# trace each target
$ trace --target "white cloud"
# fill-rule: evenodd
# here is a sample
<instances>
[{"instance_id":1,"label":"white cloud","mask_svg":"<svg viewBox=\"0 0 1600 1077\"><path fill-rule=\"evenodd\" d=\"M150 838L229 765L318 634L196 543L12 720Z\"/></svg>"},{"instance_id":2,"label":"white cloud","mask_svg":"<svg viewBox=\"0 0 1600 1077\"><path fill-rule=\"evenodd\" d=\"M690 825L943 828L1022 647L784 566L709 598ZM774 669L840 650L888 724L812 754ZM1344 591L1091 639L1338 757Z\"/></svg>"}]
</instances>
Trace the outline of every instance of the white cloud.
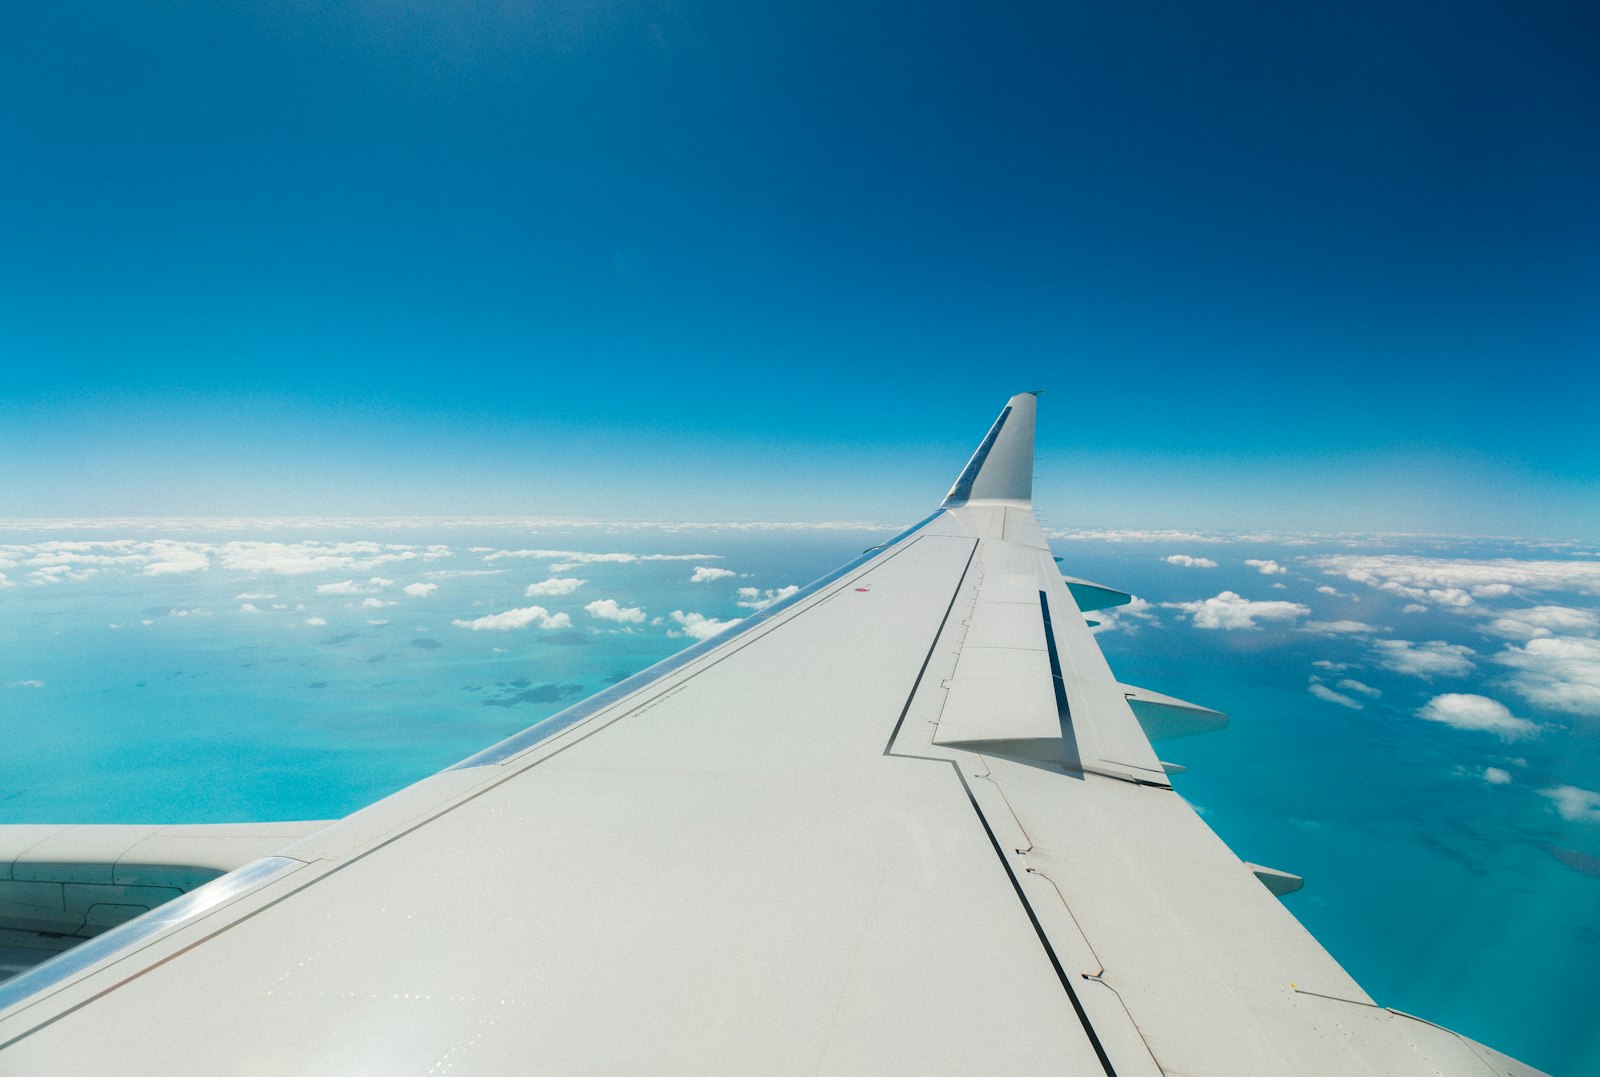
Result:
<instances>
[{"instance_id":1,"label":"white cloud","mask_svg":"<svg viewBox=\"0 0 1600 1077\"><path fill-rule=\"evenodd\" d=\"M1376 640L1372 645L1378 656L1379 664L1394 672L1427 678L1435 676L1464 676L1473 670L1472 658L1476 653L1470 647L1439 641L1419 643L1403 640Z\"/></svg>"},{"instance_id":2,"label":"white cloud","mask_svg":"<svg viewBox=\"0 0 1600 1077\"><path fill-rule=\"evenodd\" d=\"M218 559L221 567L246 572L297 575L319 572L370 572L383 565L416 560L434 560L451 555L449 547L384 544L369 541L284 543L278 542L235 541L205 548Z\"/></svg>"},{"instance_id":3,"label":"white cloud","mask_svg":"<svg viewBox=\"0 0 1600 1077\"><path fill-rule=\"evenodd\" d=\"M534 606L514 609L469 620L453 620L452 625L475 631L491 630L504 631L525 628L531 625L544 629L555 629L571 627L570 617L565 613L552 614L543 606Z\"/></svg>"},{"instance_id":4,"label":"white cloud","mask_svg":"<svg viewBox=\"0 0 1600 1077\"><path fill-rule=\"evenodd\" d=\"M363 593L363 589L352 580L348 580L317 585L315 589L318 594L325 594L351 595Z\"/></svg>"},{"instance_id":5,"label":"white cloud","mask_svg":"<svg viewBox=\"0 0 1600 1077\"><path fill-rule=\"evenodd\" d=\"M1316 588L1318 593L1331 596L1346 597L1334 587L1327 585L1321 585Z\"/></svg>"},{"instance_id":6,"label":"white cloud","mask_svg":"<svg viewBox=\"0 0 1600 1077\"><path fill-rule=\"evenodd\" d=\"M1495 662L1514 670L1509 683L1518 694L1535 705L1562 712L1600 718L1600 640L1572 637L1542 637L1530 640L1521 646L1509 646L1494 658Z\"/></svg>"},{"instance_id":7,"label":"white cloud","mask_svg":"<svg viewBox=\"0 0 1600 1077\"><path fill-rule=\"evenodd\" d=\"M1600 793L1568 785L1541 790L1540 794L1553 802L1556 809L1562 818L1570 822L1600 823Z\"/></svg>"},{"instance_id":8,"label":"white cloud","mask_svg":"<svg viewBox=\"0 0 1600 1077\"><path fill-rule=\"evenodd\" d=\"M1195 627L1205 629L1255 629L1261 626L1256 622L1292 622L1310 613L1309 608L1301 604L1285 601L1254 601L1245 599L1233 591L1224 591L1211 598L1187 603L1162 603L1167 607L1183 610L1188 613Z\"/></svg>"},{"instance_id":9,"label":"white cloud","mask_svg":"<svg viewBox=\"0 0 1600 1077\"><path fill-rule=\"evenodd\" d=\"M1108 529L1072 529L1050 528L1045 530L1046 537L1074 541L1149 542L1219 543L1238 540L1237 536L1176 530Z\"/></svg>"},{"instance_id":10,"label":"white cloud","mask_svg":"<svg viewBox=\"0 0 1600 1077\"><path fill-rule=\"evenodd\" d=\"M1382 695L1382 691L1357 680L1346 678L1338 681L1337 686L1348 691L1352 691L1366 696L1370 698L1376 698Z\"/></svg>"},{"instance_id":11,"label":"white cloud","mask_svg":"<svg viewBox=\"0 0 1600 1077\"><path fill-rule=\"evenodd\" d=\"M641 555L623 552L594 552L533 549L529 550L496 550L485 553L483 560L489 563L507 559L534 559L565 562L569 566L606 563L630 564L641 561L683 561L720 559L721 555L700 553L696 554L651 554Z\"/></svg>"},{"instance_id":12,"label":"white cloud","mask_svg":"<svg viewBox=\"0 0 1600 1077\"><path fill-rule=\"evenodd\" d=\"M1355 667L1349 663L1345 663L1328 660L1317 660L1312 663L1314 667L1336 672L1348 670Z\"/></svg>"},{"instance_id":13,"label":"white cloud","mask_svg":"<svg viewBox=\"0 0 1600 1077\"><path fill-rule=\"evenodd\" d=\"M429 582L417 582L406 585L402 590L404 594L415 597L427 597L438 589L438 584Z\"/></svg>"},{"instance_id":14,"label":"white cloud","mask_svg":"<svg viewBox=\"0 0 1600 1077\"><path fill-rule=\"evenodd\" d=\"M1373 626L1362 622L1350 620L1337 620L1335 621L1310 621L1302 626L1302 630L1327 635L1350 635L1369 634L1379 630Z\"/></svg>"},{"instance_id":15,"label":"white cloud","mask_svg":"<svg viewBox=\"0 0 1600 1077\"><path fill-rule=\"evenodd\" d=\"M204 548L197 548L192 545L173 542L155 542L150 544L150 555L154 558L144 568L144 575L152 576L187 573L207 570L210 566L210 555Z\"/></svg>"},{"instance_id":16,"label":"white cloud","mask_svg":"<svg viewBox=\"0 0 1600 1077\"><path fill-rule=\"evenodd\" d=\"M359 604L360 608L369 609L377 609L399 604L393 600L386 600L374 597L370 597L365 599Z\"/></svg>"},{"instance_id":17,"label":"white cloud","mask_svg":"<svg viewBox=\"0 0 1600 1077\"><path fill-rule=\"evenodd\" d=\"M396 581L378 576L372 576L369 581L369 585L376 587L386 587L393 586Z\"/></svg>"},{"instance_id":18,"label":"white cloud","mask_svg":"<svg viewBox=\"0 0 1600 1077\"><path fill-rule=\"evenodd\" d=\"M1482 778L1486 783L1493 785L1502 785L1511 783L1511 776L1506 770L1495 767L1483 767Z\"/></svg>"},{"instance_id":19,"label":"white cloud","mask_svg":"<svg viewBox=\"0 0 1600 1077\"><path fill-rule=\"evenodd\" d=\"M1321 683L1313 676L1308 686L1308 691L1315 697L1322 700L1356 710L1363 710L1365 705L1350 696L1338 692Z\"/></svg>"},{"instance_id":20,"label":"white cloud","mask_svg":"<svg viewBox=\"0 0 1600 1077\"><path fill-rule=\"evenodd\" d=\"M646 621L646 611L639 607L622 607L614 599L606 598L590 602L584 608L590 615L600 619L626 624L638 624Z\"/></svg>"},{"instance_id":21,"label":"white cloud","mask_svg":"<svg viewBox=\"0 0 1600 1077\"><path fill-rule=\"evenodd\" d=\"M1274 560L1268 560L1246 559L1243 564L1256 568L1262 575L1284 575L1288 573L1287 569Z\"/></svg>"},{"instance_id":22,"label":"white cloud","mask_svg":"<svg viewBox=\"0 0 1600 1077\"><path fill-rule=\"evenodd\" d=\"M1091 628L1091 632L1100 633L1121 630L1131 633L1136 632L1141 624L1159 624L1159 617L1155 614L1153 604L1135 595L1129 603L1120 606L1092 612L1087 619L1097 621L1096 625Z\"/></svg>"},{"instance_id":23,"label":"white cloud","mask_svg":"<svg viewBox=\"0 0 1600 1077\"><path fill-rule=\"evenodd\" d=\"M1450 606L1470 606L1476 597L1502 597L1514 588L1536 591L1573 591L1600 596L1600 564L1580 561L1515 559L1449 559L1399 555L1330 555L1311 558L1309 563L1329 575L1336 575L1403 596L1419 603L1428 602Z\"/></svg>"},{"instance_id":24,"label":"white cloud","mask_svg":"<svg viewBox=\"0 0 1600 1077\"><path fill-rule=\"evenodd\" d=\"M703 566L695 566L690 582L705 582L732 577L738 574L733 571L719 567Z\"/></svg>"},{"instance_id":25,"label":"white cloud","mask_svg":"<svg viewBox=\"0 0 1600 1077\"><path fill-rule=\"evenodd\" d=\"M1173 554L1162 559L1167 563L1183 567L1208 569L1218 567L1218 563L1212 559L1181 554Z\"/></svg>"},{"instance_id":26,"label":"white cloud","mask_svg":"<svg viewBox=\"0 0 1600 1077\"><path fill-rule=\"evenodd\" d=\"M585 579L570 577L551 577L541 581L528 585L524 592L525 596L555 596L571 594L586 583Z\"/></svg>"},{"instance_id":27,"label":"white cloud","mask_svg":"<svg viewBox=\"0 0 1600 1077\"><path fill-rule=\"evenodd\" d=\"M738 589L738 599L736 604L741 607L758 611L792 596L801 589L797 585L790 585L780 588L763 590L752 587L742 587Z\"/></svg>"},{"instance_id":28,"label":"white cloud","mask_svg":"<svg viewBox=\"0 0 1600 1077\"><path fill-rule=\"evenodd\" d=\"M313 616L305 619L305 624L312 626L327 626L327 621L320 617Z\"/></svg>"},{"instance_id":29,"label":"white cloud","mask_svg":"<svg viewBox=\"0 0 1600 1077\"><path fill-rule=\"evenodd\" d=\"M90 567L75 570L70 564L52 564L35 569L28 574L28 580L35 585L44 585L68 582L81 582L89 579L100 570Z\"/></svg>"},{"instance_id":30,"label":"white cloud","mask_svg":"<svg viewBox=\"0 0 1600 1077\"><path fill-rule=\"evenodd\" d=\"M238 601L269 601L277 598L277 594L259 593L242 593L234 596L234 599Z\"/></svg>"},{"instance_id":31,"label":"white cloud","mask_svg":"<svg viewBox=\"0 0 1600 1077\"><path fill-rule=\"evenodd\" d=\"M1441 723L1457 729L1490 732L1507 741L1534 735L1539 729L1535 723L1513 715L1502 703L1479 694L1449 693L1433 697L1417 711L1418 716L1426 720Z\"/></svg>"},{"instance_id":32,"label":"white cloud","mask_svg":"<svg viewBox=\"0 0 1600 1077\"><path fill-rule=\"evenodd\" d=\"M366 623L371 626L380 626L387 625L392 622L386 619L368 619Z\"/></svg>"},{"instance_id":33,"label":"white cloud","mask_svg":"<svg viewBox=\"0 0 1600 1077\"><path fill-rule=\"evenodd\" d=\"M28 679L5 682L5 688L40 688L44 687L44 681L37 679Z\"/></svg>"},{"instance_id":34,"label":"white cloud","mask_svg":"<svg viewBox=\"0 0 1600 1077\"><path fill-rule=\"evenodd\" d=\"M252 603L247 603L240 604L239 610L240 612L249 613L257 613L262 612Z\"/></svg>"},{"instance_id":35,"label":"white cloud","mask_svg":"<svg viewBox=\"0 0 1600 1077\"><path fill-rule=\"evenodd\" d=\"M672 614L673 619L682 627L683 633L697 640L705 640L717 635L735 624L739 623L739 619L721 620L710 618L698 613L675 610Z\"/></svg>"},{"instance_id":36,"label":"white cloud","mask_svg":"<svg viewBox=\"0 0 1600 1077\"><path fill-rule=\"evenodd\" d=\"M1526 640L1556 634L1571 635L1594 635L1600 628L1600 617L1588 610L1555 605L1542 605L1519 610L1510 611L1485 626L1484 632L1509 638Z\"/></svg>"}]
</instances>

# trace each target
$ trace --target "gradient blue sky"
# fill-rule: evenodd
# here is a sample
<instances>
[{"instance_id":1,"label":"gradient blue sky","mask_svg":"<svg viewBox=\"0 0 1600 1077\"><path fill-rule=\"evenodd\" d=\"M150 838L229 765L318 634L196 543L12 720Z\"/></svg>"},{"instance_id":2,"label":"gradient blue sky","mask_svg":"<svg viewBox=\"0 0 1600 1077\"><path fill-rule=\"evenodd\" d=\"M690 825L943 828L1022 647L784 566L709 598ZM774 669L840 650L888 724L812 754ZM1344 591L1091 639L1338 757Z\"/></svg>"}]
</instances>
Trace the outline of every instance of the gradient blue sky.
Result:
<instances>
[{"instance_id":1,"label":"gradient blue sky","mask_svg":"<svg viewBox=\"0 0 1600 1077\"><path fill-rule=\"evenodd\" d=\"M1600 372L1600 16L1591 5L1448 2L917 5L556 0L534 3L61 3L8 6L0 29L0 517L154 514L548 513L667 518L914 518L936 501L1006 395L1042 387L1039 502L1056 525L1414 529L1600 537Z\"/></svg>"}]
</instances>

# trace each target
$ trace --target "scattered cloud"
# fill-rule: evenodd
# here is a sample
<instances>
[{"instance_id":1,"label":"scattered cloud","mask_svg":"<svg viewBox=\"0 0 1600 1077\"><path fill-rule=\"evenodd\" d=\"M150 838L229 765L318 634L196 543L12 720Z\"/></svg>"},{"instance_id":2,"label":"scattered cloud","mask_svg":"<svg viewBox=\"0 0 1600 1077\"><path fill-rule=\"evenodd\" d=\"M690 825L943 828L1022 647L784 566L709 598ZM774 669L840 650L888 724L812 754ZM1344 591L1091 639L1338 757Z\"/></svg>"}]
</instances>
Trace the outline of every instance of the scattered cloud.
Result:
<instances>
[{"instance_id":1,"label":"scattered cloud","mask_svg":"<svg viewBox=\"0 0 1600 1077\"><path fill-rule=\"evenodd\" d=\"M374 597L368 597L359 604L360 608L369 609L378 609L399 604L393 600L386 600Z\"/></svg>"},{"instance_id":2,"label":"scattered cloud","mask_svg":"<svg viewBox=\"0 0 1600 1077\"><path fill-rule=\"evenodd\" d=\"M1405 555L1346 555L1313 556L1308 563L1328 575L1336 575L1422 603L1459 607L1472 605L1475 599L1503 597L1517 588L1532 591L1575 591L1600 597L1600 562L1503 558L1490 559L1436 558Z\"/></svg>"},{"instance_id":3,"label":"scattered cloud","mask_svg":"<svg viewBox=\"0 0 1600 1077\"><path fill-rule=\"evenodd\" d=\"M249 541L235 541L203 548L221 567L244 572L300 575L318 572L371 572L381 566L403 562L435 560L450 556L454 551L443 545L420 546L401 544L384 544L366 541L342 542L322 542L310 541L294 543Z\"/></svg>"},{"instance_id":4,"label":"scattered cloud","mask_svg":"<svg viewBox=\"0 0 1600 1077\"><path fill-rule=\"evenodd\" d=\"M1311 613L1309 608L1301 604L1285 601L1255 601L1246 599L1232 591L1224 591L1211 598L1187 603L1163 603L1165 607L1178 609L1188 613L1195 627L1205 629L1247 630L1260 628L1259 622L1292 622Z\"/></svg>"},{"instance_id":5,"label":"scattered cloud","mask_svg":"<svg viewBox=\"0 0 1600 1077\"><path fill-rule=\"evenodd\" d=\"M732 577L738 574L733 571L725 568L707 566L696 566L689 582L697 583Z\"/></svg>"},{"instance_id":6,"label":"scattered cloud","mask_svg":"<svg viewBox=\"0 0 1600 1077\"><path fill-rule=\"evenodd\" d=\"M1338 620L1334 621L1307 621L1300 630L1326 635L1349 635L1370 634L1380 630L1374 626L1362 622L1351 620Z\"/></svg>"},{"instance_id":7,"label":"scattered cloud","mask_svg":"<svg viewBox=\"0 0 1600 1077\"><path fill-rule=\"evenodd\" d=\"M1356 710L1364 710L1364 704L1348 695L1339 692L1320 682L1314 674L1310 679L1308 686L1309 693L1315 697L1324 701Z\"/></svg>"},{"instance_id":8,"label":"scattered cloud","mask_svg":"<svg viewBox=\"0 0 1600 1077\"><path fill-rule=\"evenodd\" d=\"M1159 618L1150 602L1135 595L1128 604L1092 612L1087 619L1099 622L1090 630L1099 633L1121 630L1131 633L1135 633L1142 624L1159 624Z\"/></svg>"},{"instance_id":9,"label":"scattered cloud","mask_svg":"<svg viewBox=\"0 0 1600 1077\"><path fill-rule=\"evenodd\" d=\"M1346 678L1338 681L1337 686L1348 691L1356 692L1369 698L1377 698L1382 695L1382 691L1357 680Z\"/></svg>"},{"instance_id":10,"label":"scattered cloud","mask_svg":"<svg viewBox=\"0 0 1600 1077\"><path fill-rule=\"evenodd\" d=\"M1246 559L1243 564L1257 569L1262 575L1286 575L1289 571L1274 560L1268 560Z\"/></svg>"},{"instance_id":11,"label":"scattered cloud","mask_svg":"<svg viewBox=\"0 0 1600 1077\"><path fill-rule=\"evenodd\" d=\"M352 595L363 593L363 588L357 586L352 578L342 581L317 585L315 589L318 594Z\"/></svg>"},{"instance_id":12,"label":"scattered cloud","mask_svg":"<svg viewBox=\"0 0 1600 1077\"><path fill-rule=\"evenodd\" d=\"M571 627L570 617L565 613L552 614L544 607L535 605L506 611L469 620L453 620L452 625L474 631L506 631L534 626L544 629L557 629Z\"/></svg>"},{"instance_id":13,"label":"scattered cloud","mask_svg":"<svg viewBox=\"0 0 1600 1077\"><path fill-rule=\"evenodd\" d=\"M45 585L87 581L100 570L92 567L77 569L68 564L53 564L40 567L28 573L27 579L34 585Z\"/></svg>"},{"instance_id":14,"label":"scattered cloud","mask_svg":"<svg viewBox=\"0 0 1600 1077\"><path fill-rule=\"evenodd\" d=\"M1483 631L1508 638L1526 640L1558 634L1567 635L1594 635L1600 628L1600 617L1592 611L1556 605L1542 605L1508 612L1490 622Z\"/></svg>"},{"instance_id":15,"label":"scattered cloud","mask_svg":"<svg viewBox=\"0 0 1600 1077\"><path fill-rule=\"evenodd\" d=\"M1439 641L1416 643L1404 640L1375 640L1372 645L1381 666L1394 672L1427 678L1438 676L1464 676L1472 671L1475 652L1467 646Z\"/></svg>"},{"instance_id":16,"label":"scattered cloud","mask_svg":"<svg viewBox=\"0 0 1600 1077\"><path fill-rule=\"evenodd\" d=\"M1557 811L1563 819L1572 822L1600 823L1600 793L1568 785L1540 790L1540 795L1552 801Z\"/></svg>"},{"instance_id":17,"label":"scattered cloud","mask_svg":"<svg viewBox=\"0 0 1600 1077\"><path fill-rule=\"evenodd\" d=\"M641 624L647 619L645 609L638 607L622 607L613 599L607 598L590 602L584 608L590 615L603 620L608 620L624 624Z\"/></svg>"},{"instance_id":18,"label":"scattered cloud","mask_svg":"<svg viewBox=\"0 0 1600 1077\"><path fill-rule=\"evenodd\" d=\"M415 597L427 597L438 589L438 584L430 582L414 582L401 589L404 594Z\"/></svg>"},{"instance_id":19,"label":"scattered cloud","mask_svg":"<svg viewBox=\"0 0 1600 1077\"><path fill-rule=\"evenodd\" d=\"M588 580L572 577L551 577L542 581L534 583L528 585L524 592L525 596L557 596L570 594L585 584Z\"/></svg>"},{"instance_id":20,"label":"scattered cloud","mask_svg":"<svg viewBox=\"0 0 1600 1077\"><path fill-rule=\"evenodd\" d=\"M6 682L4 686L7 688L40 688L44 687L44 681L37 679L26 679Z\"/></svg>"},{"instance_id":21,"label":"scattered cloud","mask_svg":"<svg viewBox=\"0 0 1600 1077\"><path fill-rule=\"evenodd\" d=\"M758 611L792 596L800 590L799 585L789 585L780 588L772 589L760 589L752 587L742 587L738 589L737 606Z\"/></svg>"},{"instance_id":22,"label":"scattered cloud","mask_svg":"<svg viewBox=\"0 0 1600 1077\"><path fill-rule=\"evenodd\" d=\"M176 542L157 542L150 544L151 556L155 559L146 564L143 571L148 576L179 574L208 570L211 564L209 552Z\"/></svg>"},{"instance_id":23,"label":"scattered cloud","mask_svg":"<svg viewBox=\"0 0 1600 1077\"><path fill-rule=\"evenodd\" d=\"M1161 559L1167 563L1183 567L1209 569L1218 567L1218 563L1212 559L1181 554L1174 554Z\"/></svg>"},{"instance_id":24,"label":"scattered cloud","mask_svg":"<svg viewBox=\"0 0 1600 1077\"><path fill-rule=\"evenodd\" d=\"M1496 663L1514 670L1508 682L1514 691L1532 704L1552 710L1591 717L1600 717L1600 640L1584 638L1551 636L1532 639L1520 646L1509 646L1493 659Z\"/></svg>"},{"instance_id":25,"label":"scattered cloud","mask_svg":"<svg viewBox=\"0 0 1600 1077\"><path fill-rule=\"evenodd\" d=\"M687 554L638 554L623 552L601 552L535 549L503 550L484 551L480 548L473 552L483 552L486 564L508 559L531 559L563 562L568 567L579 565L611 563L628 564L644 561L692 561L721 559L721 555L701 553Z\"/></svg>"},{"instance_id":26,"label":"scattered cloud","mask_svg":"<svg viewBox=\"0 0 1600 1077\"><path fill-rule=\"evenodd\" d=\"M1448 693L1433 697L1417 711L1418 716L1426 720L1447 725L1457 729L1492 733L1507 741L1531 736L1539 731L1535 723L1513 715L1505 705L1493 699L1480 695L1464 693Z\"/></svg>"},{"instance_id":27,"label":"scattered cloud","mask_svg":"<svg viewBox=\"0 0 1600 1077\"><path fill-rule=\"evenodd\" d=\"M1077 529L1047 528L1043 532L1049 538L1073 541L1221 543L1238 540L1239 536L1168 529L1151 530L1143 529Z\"/></svg>"},{"instance_id":28,"label":"scattered cloud","mask_svg":"<svg viewBox=\"0 0 1600 1077\"><path fill-rule=\"evenodd\" d=\"M1512 779L1510 774L1505 769L1489 766L1485 766L1481 775L1484 782L1493 785L1502 785L1509 784Z\"/></svg>"},{"instance_id":29,"label":"scattered cloud","mask_svg":"<svg viewBox=\"0 0 1600 1077\"><path fill-rule=\"evenodd\" d=\"M326 626L328 622L324 618L313 616L305 619L305 624L319 627Z\"/></svg>"},{"instance_id":30,"label":"scattered cloud","mask_svg":"<svg viewBox=\"0 0 1600 1077\"><path fill-rule=\"evenodd\" d=\"M739 623L739 619L721 620L710 618L698 613L674 610L671 617L682 627L682 633L698 640L708 639ZM680 634L675 632L668 634Z\"/></svg>"}]
</instances>

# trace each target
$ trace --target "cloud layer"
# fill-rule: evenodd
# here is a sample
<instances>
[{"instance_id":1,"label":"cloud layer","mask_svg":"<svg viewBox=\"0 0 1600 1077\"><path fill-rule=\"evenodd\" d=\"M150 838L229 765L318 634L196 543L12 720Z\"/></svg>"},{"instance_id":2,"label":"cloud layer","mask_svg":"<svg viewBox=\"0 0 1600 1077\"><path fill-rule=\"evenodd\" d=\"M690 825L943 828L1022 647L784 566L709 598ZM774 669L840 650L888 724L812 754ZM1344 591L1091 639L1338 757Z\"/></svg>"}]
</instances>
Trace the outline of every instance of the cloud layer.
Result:
<instances>
[{"instance_id":1,"label":"cloud layer","mask_svg":"<svg viewBox=\"0 0 1600 1077\"><path fill-rule=\"evenodd\" d=\"M1311 613L1309 607L1298 603L1283 601L1255 601L1246 599L1233 591L1224 591L1211 598L1190 602L1162 604L1188 614L1194 626L1201 629L1252 630L1260 628L1262 623L1284 623L1293 622Z\"/></svg>"},{"instance_id":2,"label":"cloud layer","mask_svg":"<svg viewBox=\"0 0 1600 1077\"><path fill-rule=\"evenodd\" d=\"M571 627L570 616L564 612L552 614L544 607L535 605L506 611L469 620L453 620L452 625L474 631L507 631L535 626L544 629L558 629Z\"/></svg>"}]
</instances>

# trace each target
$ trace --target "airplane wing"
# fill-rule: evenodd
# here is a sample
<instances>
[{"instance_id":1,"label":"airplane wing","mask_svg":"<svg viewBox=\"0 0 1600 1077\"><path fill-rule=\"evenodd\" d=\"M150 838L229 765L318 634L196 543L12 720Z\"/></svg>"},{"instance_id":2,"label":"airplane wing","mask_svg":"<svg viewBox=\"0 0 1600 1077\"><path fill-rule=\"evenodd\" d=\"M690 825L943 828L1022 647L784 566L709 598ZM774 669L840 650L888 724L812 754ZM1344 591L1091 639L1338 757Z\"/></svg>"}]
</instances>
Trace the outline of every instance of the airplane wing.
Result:
<instances>
[{"instance_id":1,"label":"airplane wing","mask_svg":"<svg viewBox=\"0 0 1600 1077\"><path fill-rule=\"evenodd\" d=\"M1128 596L1060 573L1030 508L1035 396L1011 399L936 513L779 604L451 768L238 868L0 985L0 1073L242 1074L671 1073L1216 1075L1529 1074L1536 1072L1448 1030L1376 1005L1279 903L1294 877L1242 863L1173 791L1150 741L1218 727L1217 712L1117 682L1083 616Z\"/></svg>"}]
</instances>

